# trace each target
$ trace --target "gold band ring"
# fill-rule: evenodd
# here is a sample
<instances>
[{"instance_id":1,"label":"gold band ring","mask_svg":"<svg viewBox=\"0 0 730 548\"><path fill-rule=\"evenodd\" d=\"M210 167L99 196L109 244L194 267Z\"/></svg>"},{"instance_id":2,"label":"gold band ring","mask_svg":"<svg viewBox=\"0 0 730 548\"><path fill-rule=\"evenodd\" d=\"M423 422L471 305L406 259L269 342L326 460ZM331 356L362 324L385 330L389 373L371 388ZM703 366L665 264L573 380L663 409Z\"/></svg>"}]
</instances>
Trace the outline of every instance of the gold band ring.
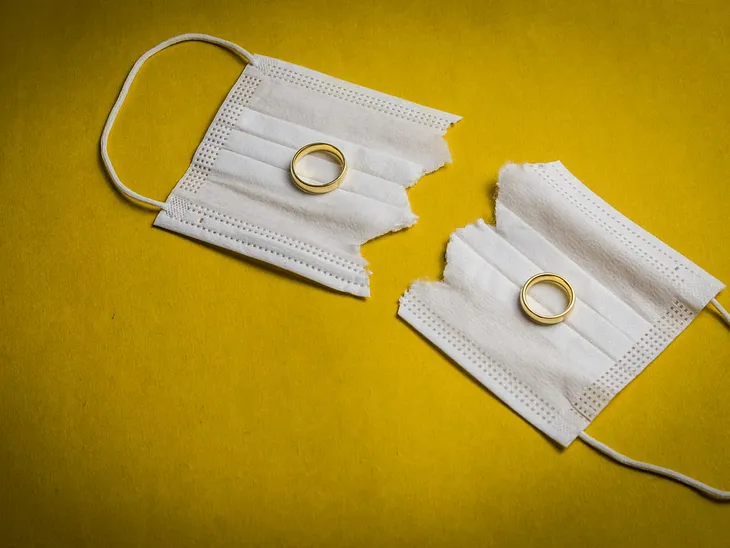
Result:
<instances>
[{"instance_id":1,"label":"gold band ring","mask_svg":"<svg viewBox=\"0 0 730 548\"><path fill-rule=\"evenodd\" d=\"M330 192L334 190L339 186L343 179L347 170L347 163L344 154L336 146L326 143L319 142L306 145L298 150L294 155L290 164L290 172L293 182L300 190L312 194L322 194ZM341 166L340 172L335 179L323 184L312 184L302 179L296 172L296 165L299 160L305 156L318 151L324 152L334 157Z\"/></svg>"},{"instance_id":2,"label":"gold band ring","mask_svg":"<svg viewBox=\"0 0 730 548\"><path fill-rule=\"evenodd\" d=\"M571 285L565 278L553 273L540 273L528 279L522 287L520 294L520 304L523 310L530 319L537 323L545 325L550 325L558 323L564 320L571 311L575 302L575 294ZM558 314L554 315L541 315L531 309L527 303L527 292L533 285L544 282L553 284L561 288L566 294L568 298L568 304L565 310Z\"/></svg>"}]
</instances>

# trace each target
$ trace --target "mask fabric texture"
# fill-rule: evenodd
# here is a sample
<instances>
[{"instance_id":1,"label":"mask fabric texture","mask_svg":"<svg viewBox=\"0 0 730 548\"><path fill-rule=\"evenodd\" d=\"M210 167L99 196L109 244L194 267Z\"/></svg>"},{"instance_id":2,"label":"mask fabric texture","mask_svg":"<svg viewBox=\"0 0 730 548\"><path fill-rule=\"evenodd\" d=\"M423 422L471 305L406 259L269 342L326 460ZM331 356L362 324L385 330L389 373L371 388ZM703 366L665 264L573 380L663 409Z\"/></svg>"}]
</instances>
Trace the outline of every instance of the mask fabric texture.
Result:
<instances>
[{"instance_id":1,"label":"mask fabric texture","mask_svg":"<svg viewBox=\"0 0 730 548\"><path fill-rule=\"evenodd\" d=\"M608 403L675 339L711 300L730 324L730 317L713 298L725 286L705 271L619 213L582 184L559 162L541 164L507 165L500 172L496 205L496 227L480 221L452 233L446 254L447 264L442 282L415 282L400 300L399 315L535 427L566 448L577 437L623 463L679 479L719 499L730 495L675 473L626 458L582 432ZM522 311L518 299L521 287L530 277L541 272L554 272L567 279L575 289L576 301L571 314L560 324L548 326L533 324ZM537 313L551 315L565 308L563 296L544 284L532 287L527 302Z\"/></svg>"},{"instance_id":2,"label":"mask fabric texture","mask_svg":"<svg viewBox=\"0 0 730 548\"><path fill-rule=\"evenodd\" d=\"M280 60L252 54L230 42L206 35L188 34L169 39L144 54L133 67L112 110L102 136L102 158L115 185L130 198L161 208L154 225L284 268L336 290L360 296L369 296L369 274L359 246L382 234L410 226L418 219L411 211L405 189L451 160L443 134L459 117L380 93ZM107 139L118 111L140 66L151 56L172 45L190 39L218 44L241 55L248 63L213 120L188 169L164 202L154 201L130 190L119 179L107 154ZM314 196L303 193L290 181L289 164L295 152L304 145L322 141L338 147L345 155L349 167L341 186L333 192ZM328 159L308 155L296 167L306 175L333 179L340 167Z\"/></svg>"}]
</instances>

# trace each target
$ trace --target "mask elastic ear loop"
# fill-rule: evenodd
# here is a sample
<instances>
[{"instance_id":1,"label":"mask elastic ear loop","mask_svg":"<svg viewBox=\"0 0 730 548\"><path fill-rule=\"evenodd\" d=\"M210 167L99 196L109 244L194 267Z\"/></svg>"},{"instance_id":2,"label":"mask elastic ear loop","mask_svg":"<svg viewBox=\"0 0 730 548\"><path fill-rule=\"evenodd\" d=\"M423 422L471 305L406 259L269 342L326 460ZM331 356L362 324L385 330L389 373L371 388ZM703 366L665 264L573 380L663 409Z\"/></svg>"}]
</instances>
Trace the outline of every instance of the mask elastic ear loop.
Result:
<instances>
[{"instance_id":1,"label":"mask elastic ear loop","mask_svg":"<svg viewBox=\"0 0 730 548\"><path fill-rule=\"evenodd\" d=\"M730 325L730 314L717 300L713 298L710 302L716 309L728 325Z\"/></svg>"},{"instance_id":2,"label":"mask elastic ear loop","mask_svg":"<svg viewBox=\"0 0 730 548\"><path fill-rule=\"evenodd\" d=\"M141 67L147 60L164 49L181 42L192 41L208 42L225 48L238 54L251 64L255 64L253 55L236 44L210 35L194 33L189 33L176 36L162 42L146 52L135 62L124 83L117 99L106 121L101 138L101 156L109 176L117 189L131 199L162 209L166 209L165 203L141 195L128 188L119 178L113 166L108 153L108 138L118 113L125 100L132 83Z\"/></svg>"},{"instance_id":3,"label":"mask elastic ear loop","mask_svg":"<svg viewBox=\"0 0 730 548\"><path fill-rule=\"evenodd\" d=\"M685 475L670 469L636 460L619 453L606 445L593 438L583 431L579 435L580 439L593 448L619 463L625 466L662 476L684 484L709 497L722 501L730 501L730 491L726 491L715 488Z\"/></svg>"},{"instance_id":4,"label":"mask elastic ear loop","mask_svg":"<svg viewBox=\"0 0 730 548\"><path fill-rule=\"evenodd\" d=\"M590 436L584 432L580 432L579 438L594 449L602 453L617 462L625 466L662 476L686 485L709 497L722 501L730 501L730 491L721 490L713 487L680 473L670 469L636 460L626 456L618 452ZM726 322L730 325L730 314L715 298L710 301Z\"/></svg>"}]
</instances>

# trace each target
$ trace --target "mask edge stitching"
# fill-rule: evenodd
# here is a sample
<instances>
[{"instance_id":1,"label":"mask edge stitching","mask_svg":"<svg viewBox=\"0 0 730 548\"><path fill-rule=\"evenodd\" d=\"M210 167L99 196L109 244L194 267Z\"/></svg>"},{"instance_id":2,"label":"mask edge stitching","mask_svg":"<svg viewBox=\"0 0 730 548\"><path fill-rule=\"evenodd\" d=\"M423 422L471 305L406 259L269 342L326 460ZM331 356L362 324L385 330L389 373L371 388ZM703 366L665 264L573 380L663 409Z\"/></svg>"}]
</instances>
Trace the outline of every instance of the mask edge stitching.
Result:
<instances>
[{"instance_id":1,"label":"mask edge stitching","mask_svg":"<svg viewBox=\"0 0 730 548\"><path fill-rule=\"evenodd\" d=\"M234 122L240 117L241 113L255 93L261 83L260 78L246 74L244 70L228 94L216 113L193 157L189 168L183 176L176 188L195 194L207 183L207 179L214 164L233 127ZM229 119L234 119L232 123Z\"/></svg>"},{"instance_id":2,"label":"mask edge stitching","mask_svg":"<svg viewBox=\"0 0 730 548\"><path fill-rule=\"evenodd\" d=\"M675 300L667 310L639 340L618 360L599 377L590 384L578 398L574 398L571 404L582 414L591 421L630 383L663 352L670 343L689 325L696 315L679 300ZM662 337L662 346L654 355L653 350L642 348L646 343L647 339L651 340L656 337ZM610 380L620 368L624 370L627 380ZM641 364L630 368L626 367L634 360L634 356L640 357ZM671 322L678 312L681 316L681 323ZM648 353L649 360L645 361ZM612 384L618 388L611 388Z\"/></svg>"},{"instance_id":3,"label":"mask edge stitching","mask_svg":"<svg viewBox=\"0 0 730 548\"><path fill-rule=\"evenodd\" d=\"M345 284L367 289L368 285L352 281L336 274L334 274L323 269L301 260L290 256L273 249L254 243L239 239L209 228L198 225L182 219L177 219L171 216L169 217L176 222L188 225L194 228L209 232L215 235L226 239L235 241L247 246L256 248L268 253L273 254L300 264L305 267L331 277L345 283Z\"/></svg>"},{"instance_id":4,"label":"mask edge stitching","mask_svg":"<svg viewBox=\"0 0 730 548\"><path fill-rule=\"evenodd\" d=\"M281 242L289 246L298 246L303 247L302 251L346 269L358 274L364 272L364 267L356 263L340 257L310 244L260 226L240 220L226 214L220 213L189 201L188 200L186 206L189 211L202 214L228 225L244 230L249 230L262 238Z\"/></svg>"},{"instance_id":5,"label":"mask edge stitching","mask_svg":"<svg viewBox=\"0 0 730 548\"><path fill-rule=\"evenodd\" d=\"M561 432L572 432L574 429L559 410L547 402L530 387L516 377L508 367L494 360L489 356L468 336L445 320L425 302L409 290L401 297L400 304L422 319L423 323L429 327L433 327L433 323L439 322L442 333L449 329L471 348L471 352L464 351L457 345L453 346L462 356L465 362L471 363L488 375L496 384L500 386L519 402L531 410L548 425ZM529 396L538 401L532 405L542 404L542 416L535 408L525 401L525 396L517 394L500 380L498 375L493 374L486 368L476 363L470 356L481 358L488 364L492 364L506 375ZM585 423L585 418L581 417L570 407L571 414ZM447 343L451 343L452 338L447 335L439 335ZM431 321L422 313L423 308L433 317ZM414 301L420 310L414 310L409 301Z\"/></svg>"},{"instance_id":6,"label":"mask edge stitching","mask_svg":"<svg viewBox=\"0 0 730 548\"><path fill-rule=\"evenodd\" d=\"M602 229L607 231L615 238L625 245L627 244L634 254L641 260L648 260L654 269L671 284L677 281L685 285L687 280L679 274L680 270L672 271L669 267L661 263L657 258L639 250L635 241L626 234L629 233L654 249L658 251L668 258L675 267L680 267L688 271L687 266L683 264L640 234L636 233L609 212L606 211L589 196L582 192L580 188L570 182L563 176L567 183L571 185L573 192L578 193L588 201L589 206L583 205L564 188L542 167L538 167L536 171L545 182L566 199L575 207L599 225ZM623 230L611 226L601 219L595 209L602 212Z\"/></svg>"},{"instance_id":7,"label":"mask edge stitching","mask_svg":"<svg viewBox=\"0 0 730 548\"><path fill-rule=\"evenodd\" d=\"M561 176L571 187L593 205L594 208L604 214L629 233L661 253L668 259L678 266L691 273L692 273L687 264L684 264L680 259L685 259L691 263L691 261L639 225L637 227L651 236L670 250L680 256L674 257L665 249L650 240L645 236L624 222L620 217L631 223L636 224L610 205L604 201L605 205L613 209L613 212L609 210L599 202L603 200L589 189L565 167L562 165ZM575 180L583 187L576 185ZM686 281L683 277L681 281Z\"/></svg>"},{"instance_id":8,"label":"mask edge stitching","mask_svg":"<svg viewBox=\"0 0 730 548\"><path fill-rule=\"evenodd\" d=\"M328 82L309 74L300 73L288 67L280 65L272 58L267 58L267 62L258 67L261 72L271 78L294 85L356 105L430 128L445 132L454 122L445 117L439 117L427 112L422 112L412 107L398 104L383 97L367 94L364 90L377 94L384 94L356 84L351 84L361 89L357 91L348 89L344 86L334 83ZM300 76L299 80L316 81L322 88L333 88L345 94L345 98L303 84L281 73L285 72ZM403 115L373 107L367 104L368 100L385 105L391 110L407 112L412 117L408 118ZM352 96L367 98L360 102L353 100ZM434 122L426 122L430 117ZM340 80L335 77L330 76L332 79Z\"/></svg>"}]
</instances>

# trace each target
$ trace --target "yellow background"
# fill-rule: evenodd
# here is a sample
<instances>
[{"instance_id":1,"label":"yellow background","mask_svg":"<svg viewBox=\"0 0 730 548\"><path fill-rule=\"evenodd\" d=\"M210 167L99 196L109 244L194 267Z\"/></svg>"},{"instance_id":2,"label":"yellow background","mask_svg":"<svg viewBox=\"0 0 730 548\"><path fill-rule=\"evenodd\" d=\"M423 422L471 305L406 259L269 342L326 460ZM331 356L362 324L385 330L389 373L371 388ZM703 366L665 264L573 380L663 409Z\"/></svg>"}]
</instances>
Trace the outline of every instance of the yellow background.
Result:
<instances>
[{"instance_id":1,"label":"yellow background","mask_svg":"<svg viewBox=\"0 0 730 548\"><path fill-rule=\"evenodd\" d=\"M177 1L49 2L5 0L0 15L0 546L670 546L728 546L730 506L714 503L676 484L622 468L578 442L562 452L463 373L396 317L397 299L413 279L440 277L444 245L452 230L480 217L493 221L493 182L503 162L560 160L609 203L722 280L730 280L730 29L730 2L712 2L464 2ZM98 141L105 118L132 62L145 50L171 35L193 31L223 36L247 48L465 117L448 135L455 163L421 181L409 194L420 223L363 247L373 272L371 300L346 297L152 227L153 213L125 201L109 184L99 160ZM707 311L588 428L595 437L635 457L670 466L721 487L730 488L730 335L715 313ZM235 56L208 44L182 44L157 56L142 70L111 138L111 153L121 178L138 191L162 200L183 172L215 111L243 67Z\"/></svg>"}]
</instances>

